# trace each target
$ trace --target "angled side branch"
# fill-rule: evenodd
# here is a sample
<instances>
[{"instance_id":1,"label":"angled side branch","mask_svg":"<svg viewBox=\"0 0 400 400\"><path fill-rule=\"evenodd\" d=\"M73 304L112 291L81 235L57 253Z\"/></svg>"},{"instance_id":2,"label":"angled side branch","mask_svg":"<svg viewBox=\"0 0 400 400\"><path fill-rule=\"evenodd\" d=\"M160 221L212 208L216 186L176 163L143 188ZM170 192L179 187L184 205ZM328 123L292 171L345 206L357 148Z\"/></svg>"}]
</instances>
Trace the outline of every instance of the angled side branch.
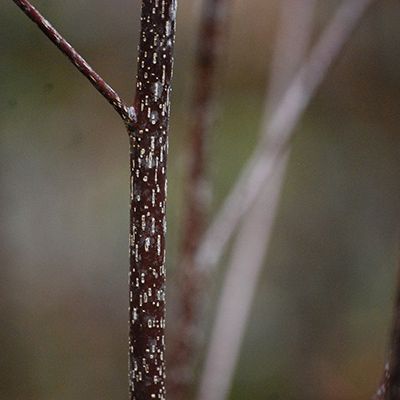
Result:
<instances>
[{"instance_id":1,"label":"angled side branch","mask_svg":"<svg viewBox=\"0 0 400 400\"><path fill-rule=\"evenodd\" d=\"M323 32L320 38L313 48L308 59L295 75L275 109L265 128L264 133L237 180L204 236L197 252L197 259L202 270L209 272L216 268L233 233L247 211L254 203L261 190L270 178L277 161L286 151L294 134L293 133L295 127L341 50L362 17L366 12L378 0L344 0L330 23Z\"/></svg>"},{"instance_id":2,"label":"angled side branch","mask_svg":"<svg viewBox=\"0 0 400 400\"><path fill-rule=\"evenodd\" d=\"M97 73L93 69L86 61L62 36L41 14L28 0L13 0L16 5L20 8L61 51L92 84L113 107L122 118L127 125L133 125L136 119L134 109L135 108L126 106L118 94L113 90L111 86L107 84L103 78Z\"/></svg>"}]
</instances>

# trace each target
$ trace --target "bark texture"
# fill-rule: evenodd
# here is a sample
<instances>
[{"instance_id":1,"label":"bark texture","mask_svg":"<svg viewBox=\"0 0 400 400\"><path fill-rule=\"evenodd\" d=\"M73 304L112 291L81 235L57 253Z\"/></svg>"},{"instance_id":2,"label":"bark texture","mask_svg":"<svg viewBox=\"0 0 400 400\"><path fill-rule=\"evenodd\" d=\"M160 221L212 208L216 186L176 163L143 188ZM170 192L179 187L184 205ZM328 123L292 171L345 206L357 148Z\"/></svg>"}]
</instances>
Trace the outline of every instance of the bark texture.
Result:
<instances>
[{"instance_id":1,"label":"bark texture","mask_svg":"<svg viewBox=\"0 0 400 400\"><path fill-rule=\"evenodd\" d=\"M170 105L170 86L173 64L172 54L175 34L176 0L144 0L142 4L141 29L138 60L137 89L135 101L135 108L137 115L137 123L129 128L131 185L130 244L130 293L129 312L130 330L129 334L130 400L166 399L165 381L165 266L166 198L167 185L166 168L168 146L168 132Z\"/></svg>"},{"instance_id":2,"label":"bark texture","mask_svg":"<svg viewBox=\"0 0 400 400\"><path fill-rule=\"evenodd\" d=\"M27 0L12 0L70 60L77 68L110 103L123 119L128 130L130 147L130 236L129 240L130 254L129 293L129 391L131 400L164 399L166 395L165 382L165 247L166 222L166 194L167 188L166 165L167 159L171 80L172 76L176 13L176 0L142 0L141 27L137 74L137 85L134 106L129 107L124 104L120 97L90 66L83 58Z\"/></svg>"}]
</instances>

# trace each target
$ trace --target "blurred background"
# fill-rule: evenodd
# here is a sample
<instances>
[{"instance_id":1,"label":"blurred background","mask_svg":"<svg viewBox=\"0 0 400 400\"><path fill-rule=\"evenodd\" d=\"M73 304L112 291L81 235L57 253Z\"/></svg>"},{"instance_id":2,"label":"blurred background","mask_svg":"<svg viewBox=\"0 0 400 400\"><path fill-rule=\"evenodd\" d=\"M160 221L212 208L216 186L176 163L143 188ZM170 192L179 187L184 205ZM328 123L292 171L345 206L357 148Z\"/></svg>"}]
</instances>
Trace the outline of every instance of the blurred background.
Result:
<instances>
[{"instance_id":1,"label":"blurred background","mask_svg":"<svg viewBox=\"0 0 400 400\"><path fill-rule=\"evenodd\" d=\"M106 102L11 1L4 1L0 13L0 344L0 395L1 399L50 400L117 399L127 397L128 141L122 123ZM397 268L400 191L400 60L399 1L382 0L365 17L298 126L271 247L259 285L230 399L356 400L369 398L380 380L389 335ZM276 30L279 0L235 0L222 66L216 127L212 139L210 169L215 189L212 208L215 213L256 143ZM127 100L133 99L140 1L116 0L70 0L66 2L38 0L34 3L117 91ZM178 243L182 216L182 185L185 168L185 141L191 115L188 104L193 84L192 66L201 1L193 0L179 3L169 164L168 261L170 299L168 312L173 315ZM327 23L338 1L319 1L315 34ZM215 298L219 287L209 288ZM168 321L170 331L174 329L174 320Z\"/></svg>"}]
</instances>

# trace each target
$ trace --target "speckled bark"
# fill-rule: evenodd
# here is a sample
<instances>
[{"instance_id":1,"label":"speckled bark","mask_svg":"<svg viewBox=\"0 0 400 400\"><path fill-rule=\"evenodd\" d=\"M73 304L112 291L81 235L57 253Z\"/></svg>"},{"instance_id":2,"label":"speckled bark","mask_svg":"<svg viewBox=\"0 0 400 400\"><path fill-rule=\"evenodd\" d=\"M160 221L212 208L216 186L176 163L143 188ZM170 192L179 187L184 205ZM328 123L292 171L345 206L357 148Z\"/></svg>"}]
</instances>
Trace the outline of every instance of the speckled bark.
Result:
<instances>
[{"instance_id":1,"label":"speckled bark","mask_svg":"<svg viewBox=\"0 0 400 400\"><path fill-rule=\"evenodd\" d=\"M175 29L176 7L176 0L144 0L142 4L141 31L138 62L137 87L135 102L135 108L137 115L137 123L129 129L130 145L131 190L130 241L130 301L129 314L130 318L129 347L130 373L130 400L165 399L165 337L165 272L166 192L167 187L166 168L168 145L168 130L170 103L169 98L173 63L172 56Z\"/></svg>"},{"instance_id":2,"label":"speckled bark","mask_svg":"<svg viewBox=\"0 0 400 400\"><path fill-rule=\"evenodd\" d=\"M173 64L173 54L176 13L176 0L142 0L142 8L136 95L134 105L129 107L124 104L120 97L90 66L81 56L55 29L28 0L13 0L22 10L69 59L78 69L110 103L123 119L128 130L130 147L130 200L131 204L130 217L129 329L129 391L131 400L165 399L165 337L165 273L166 191L167 187L166 166L168 147L168 132L170 103L169 98Z\"/></svg>"}]
</instances>

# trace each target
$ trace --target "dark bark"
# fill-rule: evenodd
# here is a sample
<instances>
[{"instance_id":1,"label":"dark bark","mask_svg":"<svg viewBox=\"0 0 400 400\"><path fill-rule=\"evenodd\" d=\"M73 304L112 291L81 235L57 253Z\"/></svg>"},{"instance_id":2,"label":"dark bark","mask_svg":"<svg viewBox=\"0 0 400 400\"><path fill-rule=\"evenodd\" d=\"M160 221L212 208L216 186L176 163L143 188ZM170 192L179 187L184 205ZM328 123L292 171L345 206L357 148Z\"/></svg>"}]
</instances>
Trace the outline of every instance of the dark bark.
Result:
<instances>
[{"instance_id":1,"label":"dark bark","mask_svg":"<svg viewBox=\"0 0 400 400\"><path fill-rule=\"evenodd\" d=\"M70 60L109 102L124 120L129 134L130 152L130 223L129 336L129 391L131 400L166 399L165 382L165 245L166 223L166 191L167 187L166 166L167 161L171 82L173 65L173 51L175 34L176 0L142 0L141 27L137 75L137 86L134 106L127 107L118 95L27 0L13 0L23 11Z\"/></svg>"},{"instance_id":2,"label":"dark bark","mask_svg":"<svg viewBox=\"0 0 400 400\"><path fill-rule=\"evenodd\" d=\"M166 394L165 383L165 264L166 198L167 180L166 176L170 103L170 85L173 63L172 55L175 30L176 0L143 0L142 10L135 108L137 112L137 124L129 129L130 145L131 195L130 232L130 294L129 313L130 329L129 333L130 387L130 399L142 400L149 399L165 399Z\"/></svg>"}]
</instances>

